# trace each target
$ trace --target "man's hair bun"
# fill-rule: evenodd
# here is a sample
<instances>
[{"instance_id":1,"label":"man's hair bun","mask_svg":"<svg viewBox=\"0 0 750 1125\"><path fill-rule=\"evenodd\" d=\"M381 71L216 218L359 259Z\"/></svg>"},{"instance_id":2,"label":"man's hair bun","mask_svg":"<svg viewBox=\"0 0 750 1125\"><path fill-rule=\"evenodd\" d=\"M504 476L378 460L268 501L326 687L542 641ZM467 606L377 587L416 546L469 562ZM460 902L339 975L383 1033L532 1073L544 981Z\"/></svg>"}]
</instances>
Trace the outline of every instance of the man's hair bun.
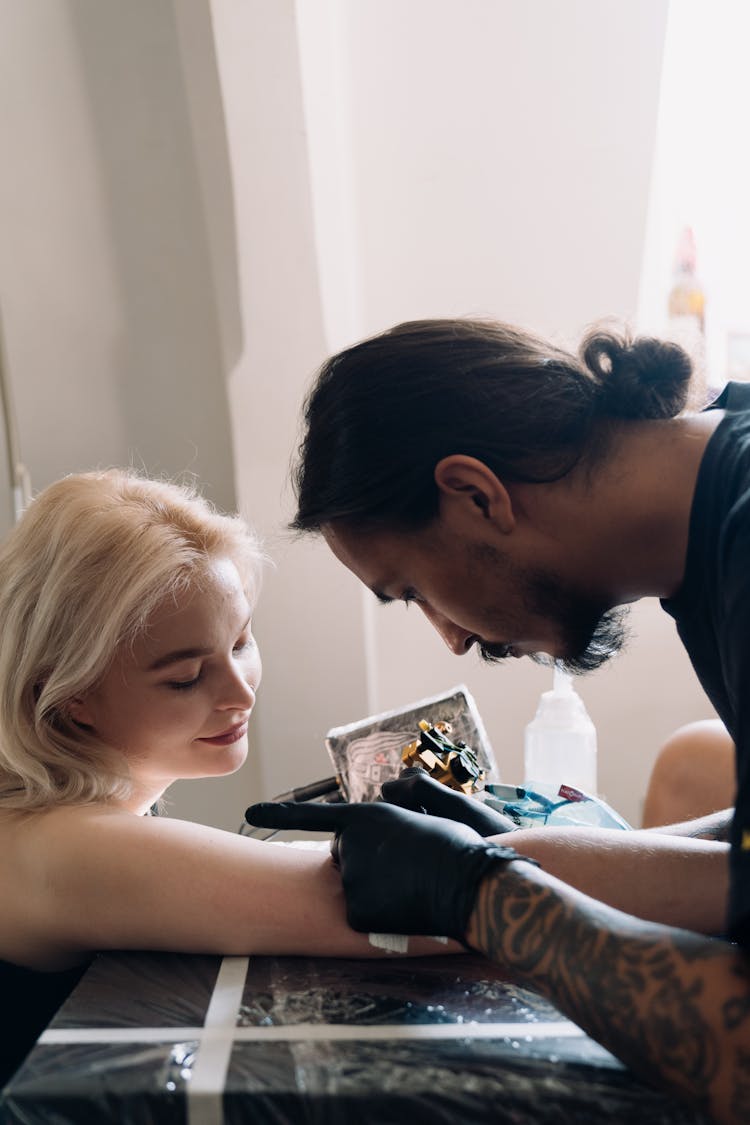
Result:
<instances>
[{"instance_id":1,"label":"man's hair bun","mask_svg":"<svg viewBox=\"0 0 750 1125\"><path fill-rule=\"evenodd\" d=\"M595 397L595 410L600 416L628 419L667 419L677 416L686 406L693 367L688 353L676 343L643 336L632 339L614 332L595 330L583 340L580 351L581 359L598 384L598 392Z\"/></svg>"}]
</instances>

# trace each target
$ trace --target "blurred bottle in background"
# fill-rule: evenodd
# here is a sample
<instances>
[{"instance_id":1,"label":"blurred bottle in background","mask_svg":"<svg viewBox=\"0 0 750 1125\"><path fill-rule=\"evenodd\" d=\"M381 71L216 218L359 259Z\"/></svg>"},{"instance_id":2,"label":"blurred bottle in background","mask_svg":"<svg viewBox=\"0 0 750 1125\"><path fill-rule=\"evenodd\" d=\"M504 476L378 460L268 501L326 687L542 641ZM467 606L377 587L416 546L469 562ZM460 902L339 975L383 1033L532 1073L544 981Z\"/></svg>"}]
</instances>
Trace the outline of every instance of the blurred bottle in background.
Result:
<instances>
[{"instance_id":1,"label":"blurred bottle in background","mask_svg":"<svg viewBox=\"0 0 750 1125\"><path fill-rule=\"evenodd\" d=\"M572 678L555 666L552 690L543 693L534 717L525 729L524 762L524 785L541 782L557 791L560 785L573 787L593 796L597 794L597 745L596 730L581 698L573 687Z\"/></svg>"},{"instance_id":2,"label":"blurred bottle in background","mask_svg":"<svg viewBox=\"0 0 750 1125\"><path fill-rule=\"evenodd\" d=\"M685 227L680 235L675 256L672 283L668 300L668 313L671 327L685 326L690 332L698 331L702 336L705 331L705 292L697 274L697 254L695 236L691 227Z\"/></svg>"},{"instance_id":3,"label":"blurred bottle in background","mask_svg":"<svg viewBox=\"0 0 750 1125\"><path fill-rule=\"evenodd\" d=\"M694 401L692 405L702 408L708 397L707 391L705 332L706 294L697 272L697 251L694 230L686 225L679 236L675 254L671 285L668 297L668 309L667 336L679 344L691 355L696 373L693 386Z\"/></svg>"}]
</instances>

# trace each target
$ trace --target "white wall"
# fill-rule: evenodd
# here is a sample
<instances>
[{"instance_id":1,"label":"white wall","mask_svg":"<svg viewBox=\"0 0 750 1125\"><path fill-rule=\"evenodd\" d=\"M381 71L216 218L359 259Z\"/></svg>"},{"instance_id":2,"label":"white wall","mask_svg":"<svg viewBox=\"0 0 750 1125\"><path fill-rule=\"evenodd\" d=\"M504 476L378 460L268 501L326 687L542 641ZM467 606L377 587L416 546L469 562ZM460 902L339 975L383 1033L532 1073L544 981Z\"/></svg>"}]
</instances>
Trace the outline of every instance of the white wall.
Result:
<instances>
[{"instance_id":1,"label":"white wall","mask_svg":"<svg viewBox=\"0 0 750 1125\"><path fill-rule=\"evenodd\" d=\"M155 474L195 473L208 496L227 509L235 505L234 471L226 380L241 344L231 186L209 11L203 0L37 0L33 3L0 0L0 134L4 159L0 185L0 301L23 456L36 490L65 473L105 465L135 465ZM226 793L218 782L197 795L189 786L176 788L178 811L235 826L241 815L239 798L228 813ZM3 509L0 530L8 526Z\"/></svg>"},{"instance_id":2,"label":"white wall","mask_svg":"<svg viewBox=\"0 0 750 1125\"><path fill-rule=\"evenodd\" d=\"M705 294L705 349L708 381L712 388L722 386L726 378L736 378L739 372L730 369L729 334L740 333L750 339L750 214L746 203L750 189L750 151L739 139L744 134L747 105L746 51L750 30L750 6L730 0L715 0L710 6L699 0L682 0L671 5L661 100L657 157L651 189L647 243L639 305L639 320L647 330L660 335L669 331L665 294L672 284L675 252L682 229L689 225L694 231L697 251L697 273Z\"/></svg>"},{"instance_id":3,"label":"white wall","mask_svg":"<svg viewBox=\"0 0 750 1125\"><path fill-rule=\"evenodd\" d=\"M264 533L277 566L269 572L254 624L264 658L264 680L253 720L261 755L259 791L267 795L331 773L322 742L326 730L344 717L366 714L361 598L317 542L293 543L282 530L293 510L287 482L290 455L296 439L299 407L310 372L327 354L315 246L294 6L289 0L254 0L239 5L231 0L213 0L212 9L234 182L245 348L234 370L230 386L238 487L242 509Z\"/></svg>"},{"instance_id":4,"label":"white wall","mask_svg":"<svg viewBox=\"0 0 750 1125\"><path fill-rule=\"evenodd\" d=\"M13 454L10 448L13 438L9 440L9 431L13 425L13 404L8 391L7 379L4 384L8 398L7 405L4 400L4 396L0 396L0 539L8 532L15 522L16 504L16 494L15 490L16 478L15 466L17 458ZM2 324L0 319L0 365L4 363ZM5 417L6 411L9 416L7 422Z\"/></svg>"},{"instance_id":5,"label":"white wall","mask_svg":"<svg viewBox=\"0 0 750 1125\"><path fill-rule=\"evenodd\" d=\"M506 776L520 775L521 731L548 676L529 664L495 671L450 656L415 613L376 612L356 584L317 542L295 542L282 531L294 508L286 480L302 395L316 366L332 349L402 318L486 312L567 338L599 314L631 315L636 307L667 0L356 0L40 0L32 5L0 0L0 124L5 162L0 184L0 290L23 449L36 488L73 469L134 461L155 472L194 471L220 505L238 503L266 535L278 567L269 573L256 622L266 670L253 730L257 751L239 778L176 787L175 812L234 827L247 800L328 773L322 738L328 727L466 680L478 701ZM656 744L675 724L709 712L664 614L639 606L634 651L580 688L600 731L602 789L634 820Z\"/></svg>"},{"instance_id":6,"label":"white wall","mask_svg":"<svg viewBox=\"0 0 750 1125\"><path fill-rule=\"evenodd\" d=\"M173 6L168 0L44 0L29 4L0 0L0 134L3 139L3 172L0 178L0 291L9 366L14 386L23 455L36 489L67 472L100 464L141 463L153 472L195 471L213 498L230 507L234 501L233 466L215 281L208 249L207 227ZM212 131L224 143L218 95Z\"/></svg>"},{"instance_id":7,"label":"white wall","mask_svg":"<svg viewBox=\"0 0 750 1125\"><path fill-rule=\"evenodd\" d=\"M312 194L313 215L304 197L288 232L269 215L275 246L267 257L259 218L246 246L248 264L262 269L266 288L289 274L289 261L297 255L291 294L286 290L281 321L295 326L294 340L266 327L288 410L323 352L402 319L428 315L490 314L565 338L575 337L588 322L603 315L633 316L637 307L667 3L588 0L489 3L382 0L330 1L296 4L307 149L293 133L300 125L299 93L285 84L285 117L274 143L273 184L286 148L284 207L301 175ZM521 776L522 731L550 674L525 664L499 671L450 656L416 613L377 612L348 575L307 544L295 544L287 553L264 611L262 643L285 674L263 688L271 743L261 742L266 785L275 790L326 771L319 744L326 727L416 699L464 679L474 691L507 778ZM580 687L601 734L601 789L635 822L658 741L680 722L711 713L671 627L657 606L641 605L633 615L637 636L628 655ZM280 494L287 461L264 445L263 464L250 445L238 458L240 488L257 505L256 481ZM257 212L259 167L257 135L239 128L230 146L235 169L245 166L249 180L237 192L238 214ZM256 4L254 16L267 53L268 5ZM250 359L245 376L257 389L269 372ZM273 10L289 32L293 6L275 4ZM264 84L267 108L277 113L276 83ZM259 322L258 293L244 308ZM280 728L287 732L283 760L277 752ZM236 21L236 9L226 0L218 8ZM313 236L318 270L309 258ZM297 583L308 572L302 600ZM292 511L286 493L279 511ZM311 302L317 322L309 332Z\"/></svg>"}]
</instances>

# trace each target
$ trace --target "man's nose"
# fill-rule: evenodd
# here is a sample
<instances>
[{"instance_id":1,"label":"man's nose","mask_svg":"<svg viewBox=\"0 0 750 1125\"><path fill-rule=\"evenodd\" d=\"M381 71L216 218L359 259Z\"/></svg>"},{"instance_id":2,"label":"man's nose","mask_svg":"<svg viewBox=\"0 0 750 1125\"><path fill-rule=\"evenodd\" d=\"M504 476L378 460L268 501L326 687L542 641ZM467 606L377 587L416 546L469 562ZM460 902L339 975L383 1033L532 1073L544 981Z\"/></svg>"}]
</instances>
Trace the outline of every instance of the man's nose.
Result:
<instances>
[{"instance_id":1,"label":"man's nose","mask_svg":"<svg viewBox=\"0 0 750 1125\"><path fill-rule=\"evenodd\" d=\"M478 639L476 635L462 628L443 615L428 606L420 604L421 609L431 624L441 637L449 649L456 655L463 655L468 652Z\"/></svg>"}]
</instances>

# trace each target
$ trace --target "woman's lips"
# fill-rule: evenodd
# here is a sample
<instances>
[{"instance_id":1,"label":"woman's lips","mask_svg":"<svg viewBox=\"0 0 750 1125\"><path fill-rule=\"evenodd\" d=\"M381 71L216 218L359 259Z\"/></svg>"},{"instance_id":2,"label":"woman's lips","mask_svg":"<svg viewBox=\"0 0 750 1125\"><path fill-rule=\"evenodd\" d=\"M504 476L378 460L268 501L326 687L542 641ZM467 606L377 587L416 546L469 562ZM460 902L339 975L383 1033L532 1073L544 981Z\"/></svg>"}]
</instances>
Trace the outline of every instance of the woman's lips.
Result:
<instances>
[{"instance_id":1,"label":"woman's lips","mask_svg":"<svg viewBox=\"0 0 750 1125\"><path fill-rule=\"evenodd\" d=\"M248 725L247 719L221 733L213 736L200 738L198 740L212 745L223 746L230 745L242 738L247 733Z\"/></svg>"}]
</instances>

